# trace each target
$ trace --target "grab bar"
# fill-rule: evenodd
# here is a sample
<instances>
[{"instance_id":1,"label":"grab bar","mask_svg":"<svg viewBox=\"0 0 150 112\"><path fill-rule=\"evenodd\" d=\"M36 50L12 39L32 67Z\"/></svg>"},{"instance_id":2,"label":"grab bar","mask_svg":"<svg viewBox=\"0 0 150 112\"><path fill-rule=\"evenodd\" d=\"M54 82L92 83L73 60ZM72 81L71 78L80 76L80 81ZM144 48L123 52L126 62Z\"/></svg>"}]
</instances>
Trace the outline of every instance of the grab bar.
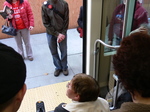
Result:
<instances>
[{"instance_id":1,"label":"grab bar","mask_svg":"<svg viewBox=\"0 0 150 112\"><path fill-rule=\"evenodd\" d=\"M97 44L100 43L105 46L112 49L116 49L120 47L121 46L112 46L105 43L101 40L99 39L97 39L94 44L94 64L93 71L93 75L96 80L98 80L98 77L96 75L96 58L97 54L99 51L99 49L97 49Z\"/></svg>"}]
</instances>

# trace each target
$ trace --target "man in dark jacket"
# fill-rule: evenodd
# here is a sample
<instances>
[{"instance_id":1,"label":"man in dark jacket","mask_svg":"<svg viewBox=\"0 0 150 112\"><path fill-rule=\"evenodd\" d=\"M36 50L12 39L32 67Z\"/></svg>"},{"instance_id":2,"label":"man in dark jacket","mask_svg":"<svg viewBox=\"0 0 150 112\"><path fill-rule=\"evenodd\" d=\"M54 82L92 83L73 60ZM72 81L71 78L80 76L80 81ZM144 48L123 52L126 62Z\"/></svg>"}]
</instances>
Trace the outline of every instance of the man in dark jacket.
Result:
<instances>
[{"instance_id":1,"label":"man in dark jacket","mask_svg":"<svg viewBox=\"0 0 150 112\"><path fill-rule=\"evenodd\" d=\"M67 56L67 32L69 21L69 12L68 3L66 1L62 0L48 0L47 2L46 0L42 6L42 17L43 23L46 29L48 42L51 53L53 58L53 62L56 68L54 74L54 76L58 77L61 72L66 76L68 75ZM57 46L57 42L58 43L61 55L60 56L62 57L59 57Z\"/></svg>"}]
</instances>

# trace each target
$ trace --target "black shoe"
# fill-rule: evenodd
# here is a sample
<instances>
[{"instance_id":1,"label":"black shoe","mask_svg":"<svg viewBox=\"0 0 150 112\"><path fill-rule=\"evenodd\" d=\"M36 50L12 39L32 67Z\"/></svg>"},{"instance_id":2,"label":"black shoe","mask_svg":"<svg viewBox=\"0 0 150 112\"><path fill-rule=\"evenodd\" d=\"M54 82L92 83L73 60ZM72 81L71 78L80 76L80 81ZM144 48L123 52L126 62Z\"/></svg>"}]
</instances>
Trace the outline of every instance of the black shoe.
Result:
<instances>
[{"instance_id":1,"label":"black shoe","mask_svg":"<svg viewBox=\"0 0 150 112\"><path fill-rule=\"evenodd\" d=\"M54 75L55 77L59 76L62 70L57 69L56 71L55 69Z\"/></svg>"},{"instance_id":2,"label":"black shoe","mask_svg":"<svg viewBox=\"0 0 150 112\"><path fill-rule=\"evenodd\" d=\"M67 70L63 70L63 74L66 76L68 76L68 68Z\"/></svg>"}]
</instances>

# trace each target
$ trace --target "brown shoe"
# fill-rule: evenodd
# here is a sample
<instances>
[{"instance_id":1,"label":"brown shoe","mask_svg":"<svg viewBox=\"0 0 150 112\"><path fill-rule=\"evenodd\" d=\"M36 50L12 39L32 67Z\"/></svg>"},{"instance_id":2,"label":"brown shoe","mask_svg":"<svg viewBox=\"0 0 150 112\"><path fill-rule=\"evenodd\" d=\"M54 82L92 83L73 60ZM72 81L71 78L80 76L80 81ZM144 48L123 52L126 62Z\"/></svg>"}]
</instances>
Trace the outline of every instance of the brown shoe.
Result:
<instances>
[{"instance_id":1,"label":"brown shoe","mask_svg":"<svg viewBox=\"0 0 150 112\"><path fill-rule=\"evenodd\" d=\"M68 76L69 72L68 74L68 68L67 70L63 70L63 74L66 76Z\"/></svg>"},{"instance_id":2,"label":"brown shoe","mask_svg":"<svg viewBox=\"0 0 150 112\"><path fill-rule=\"evenodd\" d=\"M28 60L33 61L33 57L28 57Z\"/></svg>"},{"instance_id":3,"label":"brown shoe","mask_svg":"<svg viewBox=\"0 0 150 112\"><path fill-rule=\"evenodd\" d=\"M59 76L62 70L57 69L56 71L55 69L54 75L55 77Z\"/></svg>"}]
</instances>

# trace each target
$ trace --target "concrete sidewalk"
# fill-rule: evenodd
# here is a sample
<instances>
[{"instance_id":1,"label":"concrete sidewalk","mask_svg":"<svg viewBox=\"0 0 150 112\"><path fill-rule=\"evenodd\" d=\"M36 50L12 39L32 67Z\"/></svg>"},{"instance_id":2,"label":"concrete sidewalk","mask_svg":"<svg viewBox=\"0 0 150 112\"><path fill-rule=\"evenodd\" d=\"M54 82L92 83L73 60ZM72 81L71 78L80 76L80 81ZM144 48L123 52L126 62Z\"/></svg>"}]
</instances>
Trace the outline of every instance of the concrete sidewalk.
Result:
<instances>
[{"instance_id":1,"label":"concrete sidewalk","mask_svg":"<svg viewBox=\"0 0 150 112\"><path fill-rule=\"evenodd\" d=\"M83 72L82 71L82 38L80 38L78 32L75 30L77 29L69 29L67 33L68 33L67 43L68 47L68 66L69 74L68 76L64 76L61 72L60 76L56 77L53 76L55 68L53 64L52 55L51 57L50 51L48 47L46 33L37 34L31 35L31 44L33 52L34 58L33 62L26 59L25 60L25 61L27 69L27 77L26 82L28 90L29 89L47 85L53 84L70 80L75 74ZM17 51L17 48L16 43L14 38L10 38L8 39L1 39L0 42L1 42L12 47Z\"/></svg>"}]
</instances>

